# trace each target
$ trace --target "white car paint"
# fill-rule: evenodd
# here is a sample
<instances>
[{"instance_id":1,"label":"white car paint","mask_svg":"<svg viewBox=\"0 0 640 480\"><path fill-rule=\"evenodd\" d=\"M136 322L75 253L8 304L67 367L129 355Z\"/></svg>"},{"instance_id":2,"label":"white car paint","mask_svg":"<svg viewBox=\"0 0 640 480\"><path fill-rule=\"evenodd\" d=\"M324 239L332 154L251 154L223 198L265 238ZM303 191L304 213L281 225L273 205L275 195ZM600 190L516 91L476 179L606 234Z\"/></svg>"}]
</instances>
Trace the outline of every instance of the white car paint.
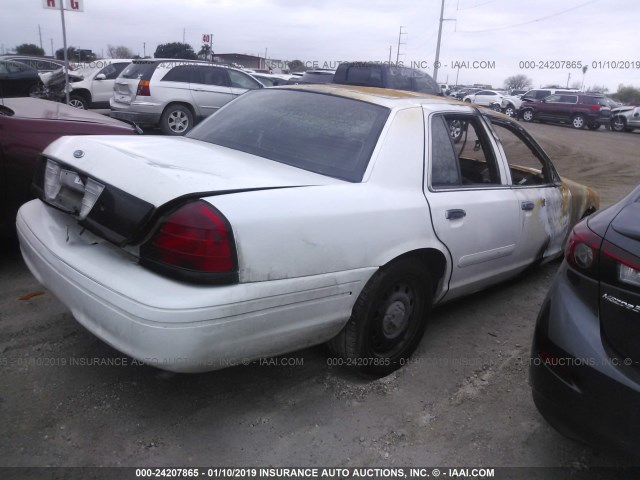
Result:
<instances>
[{"instance_id":1,"label":"white car paint","mask_svg":"<svg viewBox=\"0 0 640 480\"><path fill-rule=\"evenodd\" d=\"M16 225L25 261L36 277L64 303L83 326L122 352L167 370L190 372L216 369L325 342L339 333L349 318L359 293L380 267L405 254L423 249L439 252L447 260L442 277L436 279L435 303L445 301L486 287L519 272L531 264L555 256L567 232L555 225L569 225L579 213L571 205L583 205L569 188L557 183L531 189L513 185L503 151L485 120L479 120L486 130L499 167L501 183L489 188L434 190L431 184L430 117L444 113L477 115L475 108L419 95L337 86L311 86L294 88L359 99L392 109L360 183L347 182L230 149L184 138L65 137L52 144L43 154L158 206L195 191L227 218L233 230L238 256L240 283L222 286L188 285L141 267L136 246L118 247L83 229L73 217L35 200L21 207ZM561 199L560 220L547 218L542 198ZM447 209L466 208L466 217L450 221L445 218ZM536 207L524 213L519 206L524 201L534 201ZM80 149L85 154L79 158L73 153Z\"/></svg>"}]
</instances>

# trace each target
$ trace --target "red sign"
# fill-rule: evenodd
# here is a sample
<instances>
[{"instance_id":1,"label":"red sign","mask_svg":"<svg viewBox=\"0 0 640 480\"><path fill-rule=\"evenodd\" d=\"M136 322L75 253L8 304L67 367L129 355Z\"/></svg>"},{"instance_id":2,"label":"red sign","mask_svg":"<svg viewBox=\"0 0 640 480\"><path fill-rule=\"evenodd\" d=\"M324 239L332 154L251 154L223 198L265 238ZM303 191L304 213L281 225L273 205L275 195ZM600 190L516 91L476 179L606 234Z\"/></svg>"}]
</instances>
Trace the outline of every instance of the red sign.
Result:
<instances>
[{"instance_id":1,"label":"red sign","mask_svg":"<svg viewBox=\"0 0 640 480\"><path fill-rule=\"evenodd\" d=\"M42 0L43 8L48 9L60 9L60 4L63 3L63 9L70 11L82 11L84 10L83 6L84 0Z\"/></svg>"},{"instance_id":2,"label":"red sign","mask_svg":"<svg viewBox=\"0 0 640 480\"><path fill-rule=\"evenodd\" d=\"M203 43L210 43L210 35L208 34L203 34L202 38Z\"/></svg>"}]
</instances>

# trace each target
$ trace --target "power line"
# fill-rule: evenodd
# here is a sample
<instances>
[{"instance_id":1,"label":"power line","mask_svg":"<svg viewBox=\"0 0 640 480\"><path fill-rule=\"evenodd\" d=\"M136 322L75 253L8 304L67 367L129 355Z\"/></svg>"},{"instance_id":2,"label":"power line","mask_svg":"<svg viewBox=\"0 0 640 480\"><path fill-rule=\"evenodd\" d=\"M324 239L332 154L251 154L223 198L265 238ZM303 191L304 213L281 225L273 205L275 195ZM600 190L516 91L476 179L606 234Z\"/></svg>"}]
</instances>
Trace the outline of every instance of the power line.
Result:
<instances>
[{"instance_id":1,"label":"power line","mask_svg":"<svg viewBox=\"0 0 640 480\"><path fill-rule=\"evenodd\" d=\"M483 3L474 5L470 7L459 9L461 8L457 8L457 11L464 11L469 10L492 3L497 0L489 0Z\"/></svg>"},{"instance_id":2,"label":"power line","mask_svg":"<svg viewBox=\"0 0 640 480\"><path fill-rule=\"evenodd\" d=\"M581 8L585 6L596 2L601 0L591 0L582 4L547 16L542 17L529 21L518 24L510 25L496 28L492 29L483 30L463 31L456 31L459 33L484 33L493 32L506 29L518 27L538 22L552 18L577 9Z\"/></svg>"}]
</instances>

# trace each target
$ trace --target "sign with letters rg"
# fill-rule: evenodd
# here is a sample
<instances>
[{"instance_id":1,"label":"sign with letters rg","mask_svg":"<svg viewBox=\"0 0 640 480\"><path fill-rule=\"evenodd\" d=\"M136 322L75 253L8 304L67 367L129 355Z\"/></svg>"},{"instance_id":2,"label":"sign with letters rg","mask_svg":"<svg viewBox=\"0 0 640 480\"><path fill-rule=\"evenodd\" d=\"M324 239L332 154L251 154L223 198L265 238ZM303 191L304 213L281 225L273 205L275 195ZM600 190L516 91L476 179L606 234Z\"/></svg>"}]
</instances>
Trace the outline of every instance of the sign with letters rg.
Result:
<instances>
[{"instance_id":1,"label":"sign with letters rg","mask_svg":"<svg viewBox=\"0 0 640 480\"><path fill-rule=\"evenodd\" d=\"M83 5L85 0L42 0L43 8L48 9L60 9L60 4L63 3L63 9L70 11L84 11Z\"/></svg>"}]
</instances>

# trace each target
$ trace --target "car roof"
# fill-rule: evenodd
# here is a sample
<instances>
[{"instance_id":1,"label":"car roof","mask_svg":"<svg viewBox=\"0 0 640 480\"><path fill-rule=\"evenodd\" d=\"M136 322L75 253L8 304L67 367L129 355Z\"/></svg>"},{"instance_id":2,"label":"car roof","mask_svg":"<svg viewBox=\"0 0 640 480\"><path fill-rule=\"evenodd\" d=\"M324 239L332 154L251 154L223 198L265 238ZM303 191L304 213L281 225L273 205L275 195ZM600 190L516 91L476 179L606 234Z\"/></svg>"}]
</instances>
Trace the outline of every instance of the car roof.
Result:
<instances>
[{"instance_id":1,"label":"car roof","mask_svg":"<svg viewBox=\"0 0 640 480\"><path fill-rule=\"evenodd\" d=\"M431 95L419 92L372 87L366 87L329 83L331 84L310 84L292 85L273 87L276 89L284 89L305 91L349 98L379 105L389 108L408 106L415 105L432 105L435 107L447 105L469 107L469 104L451 98Z\"/></svg>"}]
</instances>

